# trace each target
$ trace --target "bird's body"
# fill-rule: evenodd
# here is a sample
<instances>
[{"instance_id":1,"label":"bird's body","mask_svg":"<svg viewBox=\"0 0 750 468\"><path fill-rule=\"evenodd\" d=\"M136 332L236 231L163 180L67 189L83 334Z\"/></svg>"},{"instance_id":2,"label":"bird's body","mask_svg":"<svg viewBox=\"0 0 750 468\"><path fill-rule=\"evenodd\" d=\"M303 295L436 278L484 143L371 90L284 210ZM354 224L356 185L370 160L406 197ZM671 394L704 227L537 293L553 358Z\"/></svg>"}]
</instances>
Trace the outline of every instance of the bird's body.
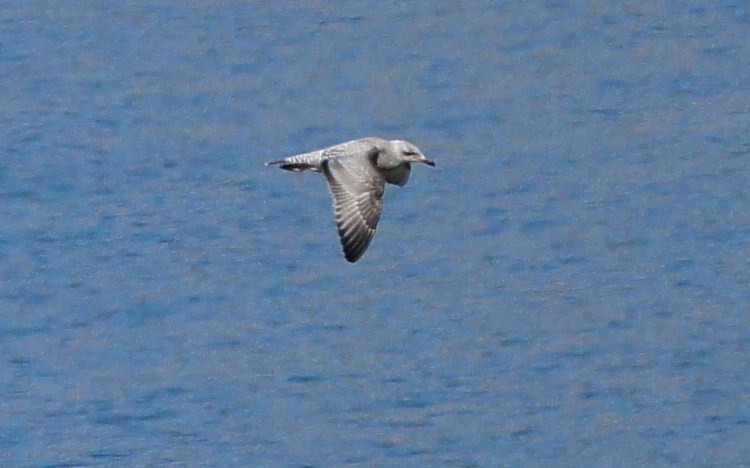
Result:
<instances>
[{"instance_id":1,"label":"bird's body","mask_svg":"<svg viewBox=\"0 0 750 468\"><path fill-rule=\"evenodd\" d=\"M382 210L382 199L386 183L402 186L408 181L412 162L420 162L432 166L436 165L424 156L414 144L401 140L385 140L374 136L350 141L323 149L288 157L282 160L267 163L267 165L277 165L283 169L298 172L307 170L324 173L334 201L334 211L340 239L346 259L351 262L357 261L368 247L374 235Z\"/></svg>"}]
</instances>

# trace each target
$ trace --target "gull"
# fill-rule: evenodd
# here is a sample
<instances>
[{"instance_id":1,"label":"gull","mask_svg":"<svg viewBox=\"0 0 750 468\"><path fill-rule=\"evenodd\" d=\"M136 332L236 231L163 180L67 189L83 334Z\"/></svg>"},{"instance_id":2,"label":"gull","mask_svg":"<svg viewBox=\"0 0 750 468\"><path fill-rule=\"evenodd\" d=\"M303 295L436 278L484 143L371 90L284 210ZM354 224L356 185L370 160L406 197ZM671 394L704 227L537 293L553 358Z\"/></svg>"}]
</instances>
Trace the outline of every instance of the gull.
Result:
<instances>
[{"instance_id":1,"label":"gull","mask_svg":"<svg viewBox=\"0 0 750 468\"><path fill-rule=\"evenodd\" d=\"M409 179L412 163L423 163L433 167L435 163L424 156L414 144L401 140L386 140L374 136L346 142L323 149L288 157L281 160L268 162L266 166L278 166L283 169L295 172L309 171L321 172L325 175L330 192L333 198L334 213L340 240L346 260L353 263L360 259L372 240L382 212L382 200L386 182L403 187Z\"/></svg>"}]
</instances>

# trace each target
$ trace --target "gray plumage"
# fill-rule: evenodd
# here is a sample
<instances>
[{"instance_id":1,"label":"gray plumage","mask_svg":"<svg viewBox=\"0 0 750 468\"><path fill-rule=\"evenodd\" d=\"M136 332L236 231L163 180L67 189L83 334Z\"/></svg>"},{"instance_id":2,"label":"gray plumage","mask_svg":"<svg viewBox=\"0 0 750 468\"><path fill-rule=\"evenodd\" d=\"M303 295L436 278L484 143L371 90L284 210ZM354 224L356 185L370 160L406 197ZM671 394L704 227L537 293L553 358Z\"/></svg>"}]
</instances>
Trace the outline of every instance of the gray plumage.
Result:
<instances>
[{"instance_id":1,"label":"gray plumage","mask_svg":"<svg viewBox=\"0 0 750 468\"><path fill-rule=\"evenodd\" d=\"M420 162L434 167L435 163L425 157L414 144L401 140L386 140L374 137L369 137L350 141L324 149L288 157L284 159L267 163L267 165L276 165L283 169L296 172L305 171L324 172L333 199L334 211L338 232L345 257L350 262L356 262L368 247L373 237L382 212L382 199L386 183L402 186L408 181L412 162Z\"/></svg>"}]
</instances>

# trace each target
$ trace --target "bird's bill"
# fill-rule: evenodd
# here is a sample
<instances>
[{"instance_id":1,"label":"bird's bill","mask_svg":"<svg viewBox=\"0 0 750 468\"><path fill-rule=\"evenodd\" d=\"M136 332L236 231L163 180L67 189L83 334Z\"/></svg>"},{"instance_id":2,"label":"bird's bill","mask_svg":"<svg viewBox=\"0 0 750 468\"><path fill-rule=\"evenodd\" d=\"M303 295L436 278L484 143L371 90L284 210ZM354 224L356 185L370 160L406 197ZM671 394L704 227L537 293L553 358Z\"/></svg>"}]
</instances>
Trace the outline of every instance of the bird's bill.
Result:
<instances>
[{"instance_id":1,"label":"bird's bill","mask_svg":"<svg viewBox=\"0 0 750 468\"><path fill-rule=\"evenodd\" d=\"M428 165L432 167L434 167L436 166L435 162L426 158L424 158L421 162L426 163L424 164Z\"/></svg>"}]
</instances>

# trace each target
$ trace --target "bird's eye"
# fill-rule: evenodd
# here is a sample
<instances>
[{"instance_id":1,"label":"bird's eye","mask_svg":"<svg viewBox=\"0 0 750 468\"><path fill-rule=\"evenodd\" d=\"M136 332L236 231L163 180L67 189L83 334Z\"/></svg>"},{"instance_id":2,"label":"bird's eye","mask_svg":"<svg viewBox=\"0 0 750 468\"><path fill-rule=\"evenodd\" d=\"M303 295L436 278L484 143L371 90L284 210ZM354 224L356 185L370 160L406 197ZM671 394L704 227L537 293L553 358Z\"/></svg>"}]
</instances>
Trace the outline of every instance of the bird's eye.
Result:
<instances>
[{"instance_id":1,"label":"bird's eye","mask_svg":"<svg viewBox=\"0 0 750 468\"><path fill-rule=\"evenodd\" d=\"M403 154L407 156L413 156L417 153L411 150L405 150Z\"/></svg>"}]
</instances>

